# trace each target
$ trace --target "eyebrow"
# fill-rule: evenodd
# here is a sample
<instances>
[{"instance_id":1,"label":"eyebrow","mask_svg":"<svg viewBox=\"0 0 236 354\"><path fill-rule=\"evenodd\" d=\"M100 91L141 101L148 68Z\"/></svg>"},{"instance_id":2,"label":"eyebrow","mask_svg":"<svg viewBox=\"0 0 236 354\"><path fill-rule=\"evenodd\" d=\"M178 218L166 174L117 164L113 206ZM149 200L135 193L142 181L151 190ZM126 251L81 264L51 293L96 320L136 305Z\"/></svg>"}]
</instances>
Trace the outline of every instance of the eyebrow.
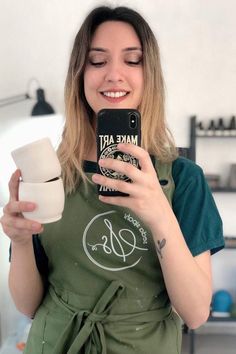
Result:
<instances>
[{"instance_id":1,"label":"eyebrow","mask_svg":"<svg viewBox=\"0 0 236 354\"><path fill-rule=\"evenodd\" d=\"M128 47L126 49L125 47L122 51L124 52L135 51L141 51L142 53L142 48L140 47ZM104 52L108 52L108 49L107 49L100 47L93 47L89 49L90 53L92 51Z\"/></svg>"}]
</instances>

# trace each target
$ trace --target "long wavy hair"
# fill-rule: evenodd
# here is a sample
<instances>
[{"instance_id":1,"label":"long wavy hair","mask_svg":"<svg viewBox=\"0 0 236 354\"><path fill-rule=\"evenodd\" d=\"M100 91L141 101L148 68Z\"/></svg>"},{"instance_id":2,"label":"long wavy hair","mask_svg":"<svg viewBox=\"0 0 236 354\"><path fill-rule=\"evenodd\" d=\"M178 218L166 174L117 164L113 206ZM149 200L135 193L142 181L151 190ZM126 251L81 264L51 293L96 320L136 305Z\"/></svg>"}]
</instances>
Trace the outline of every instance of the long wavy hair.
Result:
<instances>
[{"instance_id":1,"label":"long wavy hair","mask_svg":"<svg viewBox=\"0 0 236 354\"><path fill-rule=\"evenodd\" d=\"M92 38L98 26L106 21L121 21L130 24L134 29L141 43L143 55L144 90L141 102L138 108L141 114L142 138L142 147L147 150L150 154L157 156L160 161L167 162L173 161L176 158L177 154L172 136L167 126L165 118L165 106L164 83L160 60L159 48L155 37L148 24L139 13L126 7L117 7L113 8L105 6L101 6L94 9L88 14L76 36L71 54L65 86L65 111L66 119L61 142L58 149L58 156L62 166L62 176L67 194L73 192L80 181L88 182L88 180L83 170L83 161L91 149L95 138L95 133L92 125L92 121L94 114L85 97L84 88L84 72Z\"/></svg>"}]
</instances>

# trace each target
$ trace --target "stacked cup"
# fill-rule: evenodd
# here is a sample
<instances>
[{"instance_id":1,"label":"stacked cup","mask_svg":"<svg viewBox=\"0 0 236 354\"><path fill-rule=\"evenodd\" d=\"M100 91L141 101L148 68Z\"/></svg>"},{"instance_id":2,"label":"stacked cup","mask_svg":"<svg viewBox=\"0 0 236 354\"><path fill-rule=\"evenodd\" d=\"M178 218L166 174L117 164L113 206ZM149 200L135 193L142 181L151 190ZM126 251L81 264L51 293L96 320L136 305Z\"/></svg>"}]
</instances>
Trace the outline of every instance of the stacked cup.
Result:
<instances>
[{"instance_id":1,"label":"stacked cup","mask_svg":"<svg viewBox=\"0 0 236 354\"><path fill-rule=\"evenodd\" d=\"M44 138L23 146L11 152L11 154L16 165L21 171L22 179L19 184L19 200L33 202L36 204L36 208L31 212L24 212L23 214L25 218L37 221L43 224L57 221L61 218L64 207L65 196L64 192L63 183L61 177L61 167L58 158L49 138Z\"/></svg>"}]
</instances>

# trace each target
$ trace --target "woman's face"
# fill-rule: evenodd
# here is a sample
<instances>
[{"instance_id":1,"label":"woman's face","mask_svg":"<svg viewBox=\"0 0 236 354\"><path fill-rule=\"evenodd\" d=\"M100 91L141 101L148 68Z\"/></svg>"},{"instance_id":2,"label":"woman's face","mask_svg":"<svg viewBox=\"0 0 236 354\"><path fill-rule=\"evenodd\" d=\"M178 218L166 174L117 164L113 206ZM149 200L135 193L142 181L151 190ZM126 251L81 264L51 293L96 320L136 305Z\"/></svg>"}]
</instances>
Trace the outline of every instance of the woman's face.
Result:
<instances>
[{"instance_id":1,"label":"woman's face","mask_svg":"<svg viewBox=\"0 0 236 354\"><path fill-rule=\"evenodd\" d=\"M93 36L84 75L84 88L85 96L89 105L95 113L104 108L132 108L137 109L141 101L144 83L143 73L142 50L140 41L135 31L132 26L126 23L118 21L108 21L99 25Z\"/></svg>"}]
</instances>

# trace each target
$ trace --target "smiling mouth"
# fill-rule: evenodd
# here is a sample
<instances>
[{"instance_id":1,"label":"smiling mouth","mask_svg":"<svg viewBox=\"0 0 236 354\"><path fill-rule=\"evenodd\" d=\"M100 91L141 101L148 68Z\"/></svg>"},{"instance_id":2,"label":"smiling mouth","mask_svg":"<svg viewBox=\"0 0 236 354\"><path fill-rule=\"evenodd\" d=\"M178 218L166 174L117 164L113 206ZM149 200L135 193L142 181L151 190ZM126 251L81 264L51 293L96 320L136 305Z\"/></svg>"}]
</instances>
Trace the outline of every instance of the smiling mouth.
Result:
<instances>
[{"instance_id":1,"label":"smiling mouth","mask_svg":"<svg viewBox=\"0 0 236 354\"><path fill-rule=\"evenodd\" d=\"M130 93L129 92L123 91L115 91L117 92L111 91L105 91L100 93L102 94L102 95L109 98L121 98L126 96Z\"/></svg>"}]
</instances>

